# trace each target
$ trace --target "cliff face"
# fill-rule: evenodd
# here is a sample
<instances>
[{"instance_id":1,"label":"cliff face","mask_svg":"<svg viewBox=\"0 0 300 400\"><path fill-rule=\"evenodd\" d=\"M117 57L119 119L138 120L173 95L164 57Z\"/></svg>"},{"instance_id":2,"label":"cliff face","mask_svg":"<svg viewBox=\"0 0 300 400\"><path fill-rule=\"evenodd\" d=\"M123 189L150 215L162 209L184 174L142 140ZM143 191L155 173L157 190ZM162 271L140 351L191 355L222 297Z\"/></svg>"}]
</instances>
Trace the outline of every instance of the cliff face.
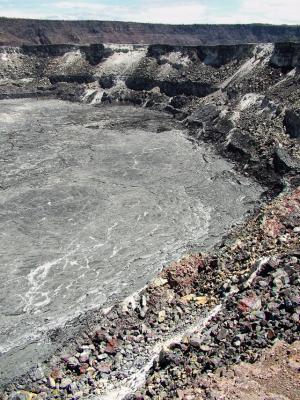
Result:
<instances>
[{"instance_id":1,"label":"cliff face","mask_svg":"<svg viewBox=\"0 0 300 400\"><path fill-rule=\"evenodd\" d=\"M285 153L282 149L276 147L275 135L286 140L299 140L299 95L300 91L299 66L299 44L290 42L275 44L249 44L206 46L153 45L149 46L135 45L104 45L100 44L84 45L51 45L11 47L0 47L0 98L23 97L54 97L96 105L102 103L130 103L168 112L194 129L194 137L218 143L222 152L230 154L264 182L269 182L273 187L278 184L277 174L296 169L290 149Z\"/></svg>"},{"instance_id":2,"label":"cliff face","mask_svg":"<svg viewBox=\"0 0 300 400\"><path fill-rule=\"evenodd\" d=\"M5 80L11 79L16 93L38 91L38 87L55 89L51 86L61 82L68 83L86 84L99 82L101 97L104 93L103 89L108 89L105 94L114 95L115 92L119 99L120 87L127 91L147 92L159 89L161 93L169 97L180 95L203 97L216 91L224 80L248 59L253 57L257 50L257 46L251 44L206 46L153 45L149 46L119 45L121 46L100 44L82 45L61 44L63 45L24 45L20 47L0 47L0 78ZM11 93L6 84L0 87L0 94Z\"/></svg>"},{"instance_id":3,"label":"cliff face","mask_svg":"<svg viewBox=\"0 0 300 400\"><path fill-rule=\"evenodd\" d=\"M274 73L280 80L280 70L286 72L299 67L299 54L300 44L290 42L273 45L261 44L257 45L249 44L222 45L212 46L205 45L193 46L165 45L105 45L101 44L79 45L68 44L24 45L20 47L0 46L0 97L6 97L45 93L49 91L54 94L60 88L56 85L60 83L76 83L76 90L87 90L82 84L94 84L87 89L94 93L96 104L108 96L111 100L131 97L136 93L138 101L147 96L165 95L169 98L180 95L200 97L204 97L218 90L227 89L230 98L243 90L232 83L250 72L259 63L266 63L274 69ZM258 89L255 89L255 80L249 83L252 87L252 92L268 86L268 79L260 80ZM174 100L178 109L178 100Z\"/></svg>"},{"instance_id":4,"label":"cliff face","mask_svg":"<svg viewBox=\"0 0 300 400\"><path fill-rule=\"evenodd\" d=\"M239 61L245 58L252 56L255 48L255 44L240 44L218 45L210 46L212 45L188 46L181 47L183 46L161 45L155 44L149 46L147 56L156 58L158 61L160 57L165 56L171 52L183 52L187 57L198 58L200 62L210 66L219 67L233 61Z\"/></svg>"},{"instance_id":5,"label":"cliff face","mask_svg":"<svg viewBox=\"0 0 300 400\"><path fill-rule=\"evenodd\" d=\"M300 65L300 43L277 43L275 50L271 59L271 64L275 66L276 67L291 69L295 67L299 67Z\"/></svg>"},{"instance_id":6,"label":"cliff face","mask_svg":"<svg viewBox=\"0 0 300 400\"><path fill-rule=\"evenodd\" d=\"M60 44L64 43L77 44L106 43L129 43L151 44L155 43L180 45L251 43L261 43L281 41L295 41L300 40L300 26L278 26L254 24L244 25L172 25L101 21L61 21L14 19L0 18L0 45L6 45L19 46L25 44Z\"/></svg>"}]
</instances>

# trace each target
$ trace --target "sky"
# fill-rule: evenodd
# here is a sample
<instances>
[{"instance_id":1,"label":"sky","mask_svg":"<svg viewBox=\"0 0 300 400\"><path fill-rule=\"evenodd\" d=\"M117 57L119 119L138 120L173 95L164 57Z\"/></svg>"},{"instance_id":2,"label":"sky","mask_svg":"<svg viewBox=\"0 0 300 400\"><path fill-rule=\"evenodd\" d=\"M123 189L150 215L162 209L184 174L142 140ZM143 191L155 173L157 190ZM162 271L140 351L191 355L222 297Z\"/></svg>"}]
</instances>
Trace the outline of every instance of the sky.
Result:
<instances>
[{"instance_id":1,"label":"sky","mask_svg":"<svg viewBox=\"0 0 300 400\"><path fill-rule=\"evenodd\" d=\"M28 18L57 19L77 20L82 19L146 22L178 24L209 23L252 23L291 24L300 24L300 0L188 0L182 1L176 0L78 0L0 0L0 16Z\"/></svg>"}]
</instances>

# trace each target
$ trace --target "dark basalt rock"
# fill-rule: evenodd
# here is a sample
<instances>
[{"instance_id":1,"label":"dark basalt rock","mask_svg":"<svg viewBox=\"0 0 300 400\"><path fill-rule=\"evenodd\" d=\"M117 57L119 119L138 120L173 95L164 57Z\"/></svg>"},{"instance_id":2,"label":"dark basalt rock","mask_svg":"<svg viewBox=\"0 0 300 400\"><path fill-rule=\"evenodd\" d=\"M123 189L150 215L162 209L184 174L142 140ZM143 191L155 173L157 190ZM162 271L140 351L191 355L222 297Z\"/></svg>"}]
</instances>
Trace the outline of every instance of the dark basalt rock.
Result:
<instances>
[{"instance_id":1,"label":"dark basalt rock","mask_svg":"<svg viewBox=\"0 0 300 400\"><path fill-rule=\"evenodd\" d=\"M186 113L181 111L181 110L171 106L172 105L168 105L163 108L164 111L169 113L173 115L174 117L175 118L181 121L185 119L187 116L187 114Z\"/></svg>"},{"instance_id":2,"label":"dark basalt rock","mask_svg":"<svg viewBox=\"0 0 300 400\"><path fill-rule=\"evenodd\" d=\"M200 97L204 97L216 91L217 87L211 84L203 82L197 82L190 80L178 82L171 82L165 81L161 82L159 86L162 92L171 97L183 94L183 95Z\"/></svg>"},{"instance_id":3,"label":"dark basalt rock","mask_svg":"<svg viewBox=\"0 0 300 400\"><path fill-rule=\"evenodd\" d=\"M190 80L180 81L161 81L148 78L134 77L129 77L126 81L126 85L129 89L138 91L142 91L144 90L149 91L156 87L160 88L161 92L171 97L181 95L201 97L204 97L213 92L217 90L217 87L212 84L207 83L203 82L198 82Z\"/></svg>"},{"instance_id":4,"label":"dark basalt rock","mask_svg":"<svg viewBox=\"0 0 300 400\"><path fill-rule=\"evenodd\" d=\"M286 42L288 43L276 43L275 46L274 52L270 60L270 65L276 67L282 68L285 70L290 70L296 67L300 68L300 43Z\"/></svg>"},{"instance_id":5,"label":"dark basalt rock","mask_svg":"<svg viewBox=\"0 0 300 400\"><path fill-rule=\"evenodd\" d=\"M107 75L99 78L99 82L100 86L104 89L109 89L113 87L114 85L114 81L115 79L113 75Z\"/></svg>"},{"instance_id":6,"label":"dark basalt rock","mask_svg":"<svg viewBox=\"0 0 300 400\"><path fill-rule=\"evenodd\" d=\"M224 137L229 134L230 131L235 128L235 124L232 120L225 117L219 119L216 125L216 130Z\"/></svg>"},{"instance_id":7,"label":"dark basalt rock","mask_svg":"<svg viewBox=\"0 0 300 400\"><path fill-rule=\"evenodd\" d=\"M180 52L184 55L188 55L189 57L193 59L198 58L197 51L197 47L195 46L182 46L178 45L162 44L153 44L148 47L147 56L159 60L161 56L166 55L172 52Z\"/></svg>"},{"instance_id":8,"label":"dark basalt rock","mask_svg":"<svg viewBox=\"0 0 300 400\"><path fill-rule=\"evenodd\" d=\"M228 63L235 60L239 61L247 57L251 57L256 46L252 44L239 44L237 45L232 45L206 46L197 46L197 53L199 58L204 64L209 65L216 67L219 67Z\"/></svg>"},{"instance_id":9,"label":"dark basalt rock","mask_svg":"<svg viewBox=\"0 0 300 400\"><path fill-rule=\"evenodd\" d=\"M60 57L69 52L78 50L85 55L88 62L92 65L96 65L101 62L103 58L108 56L112 53L109 49L105 49L103 44L94 44L83 46L68 44L46 44L44 45L25 45L21 46L20 50L24 55L35 56L44 58L51 57Z\"/></svg>"},{"instance_id":10,"label":"dark basalt rock","mask_svg":"<svg viewBox=\"0 0 300 400\"><path fill-rule=\"evenodd\" d=\"M284 126L285 124L287 134L292 138L300 138L300 109L296 109L298 110L287 110L285 114L284 121Z\"/></svg>"},{"instance_id":11,"label":"dark basalt rock","mask_svg":"<svg viewBox=\"0 0 300 400\"><path fill-rule=\"evenodd\" d=\"M82 85L74 85L73 83L63 82L59 82L53 86L54 88L54 92L56 96L57 97L63 100L70 101L75 101L84 94L84 90ZM40 93L39 92L38 97L40 97Z\"/></svg>"},{"instance_id":12,"label":"dark basalt rock","mask_svg":"<svg viewBox=\"0 0 300 400\"><path fill-rule=\"evenodd\" d=\"M52 84L54 84L59 82L78 83L80 84L85 83L89 83L94 82L98 79L92 75L88 74L81 74L79 75L61 75L49 76L49 79Z\"/></svg>"},{"instance_id":13,"label":"dark basalt rock","mask_svg":"<svg viewBox=\"0 0 300 400\"><path fill-rule=\"evenodd\" d=\"M152 80L149 78L144 78L136 76L134 76L126 79L126 85L129 89L137 91L141 91L145 90L147 91L152 90L156 85L157 87L157 81L153 80Z\"/></svg>"},{"instance_id":14,"label":"dark basalt rock","mask_svg":"<svg viewBox=\"0 0 300 400\"><path fill-rule=\"evenodd\" d=\"M197 82L190 80L182 81L177 82L173 81L165 81L159 82L159 86L162 92L171 97L178 95L184 95L200 97L204 97L213 92L217 90L217 87L211 84L206 83L202 82Z\"/></svg>"},{"instance_id":15,"label":"dark basalt rock","mask_svg":"<svg viewBox=\"0 0 300 400\"><path fill-rule=\"evenodd\" d=\"M100 63L102 59L107 57L112 53L110 49L105 49L103 44L92 44L89 46L80 46L80 51L84 53L88 62L92 65L96 65Z\"/></svg>"},{"instance_id":16,"label":"dark basalt rock","mask_svg":"<svg viewBox=\"0 0 300 400\"><path fill-rule=\"evenodd\" d=\"M173 51L177 51L180 46L176 46L165 44L153 44L148 47L147 56L149 57L158 58Z\"/></svg>"},{"instance_id":17,"label":"dark basalt rock","mask_svg":"<svg viewBox=\"0 0 300 400\"><path fill-rule=\"evenodd\" d=\"M236 44L234 45L228 45L206 46L185 46L159 45L153 45L149 46L147 54L148 57L152 57L158 59L162 56L169 53L174 52L180 52L184 55L188 55L192 59L198 59L205 64L215 67L219 67L235 60L239 61L247 57L251 57L253 54L255 48L255 44Z\"/></svg>"},{"instance_id":18,"label":"dark basalt rock","mask_svg":"<svg viewBox=\"0 0 300 400\"><path fill-rule=\"evenodd\" d=\"M274 157L274 167L277 173L284 174L291 171L300 171L300 161L291 156L287 150L282 148L278 148L275 152Z\"/></svg>"},{"instance_id":19,"label":"dark basalt rock","mask_svg":"<svg viewBox=\"0 0 300 400\"><path fill-rule=\"evenodd\" d=\"M230 134L229 132L229 137L227 143L227 148L229 151L236 152L240 153L242 155L246 155L250 157L255 151L256 142L252 135L251 136L248 132L244 132L238 129L234 129Z\"/></svg>"},{"instance_id":20,"label":"dark basalt rock","mask_svg":"<svg viewBox=\"0 0 300 400\"><path fill-rule=\"evenodd\" d=\"M179 109L183 108L187 103L188 105L189 98L183 95L179 95L181 96L175 96L171 99L170 104L172 106L178 109Z\"/></svg>"},{"instance_id":21,"label":"dark basalt rock","mask_svg":"<svg viewBox=\"0 0 300 400\"><path fill-rule=\"evenodd\" d=\"M188 126L192 128L201 127L205 130L212 128L213 124L213 121L217 119L220 113L220 109L216 106L213 104L207 104L194 111L186 120L187 127Z\"/></svg>"}]
</instances>

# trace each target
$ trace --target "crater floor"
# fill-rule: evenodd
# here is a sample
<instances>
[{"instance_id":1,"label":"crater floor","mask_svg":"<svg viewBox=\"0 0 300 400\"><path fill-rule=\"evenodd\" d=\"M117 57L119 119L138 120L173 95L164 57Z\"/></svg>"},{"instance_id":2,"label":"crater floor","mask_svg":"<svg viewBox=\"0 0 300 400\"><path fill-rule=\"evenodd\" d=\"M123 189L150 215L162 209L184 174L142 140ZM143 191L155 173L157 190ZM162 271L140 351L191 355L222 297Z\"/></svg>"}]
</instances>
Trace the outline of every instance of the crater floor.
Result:
<instances>
[{"instance_id":1,"label":"crater floor","mask_svg":"<svg viewBox=\"0 0 300 400\"><path fill-rule=\"evenodd\" d=\"M1 100L0 155L0 280L1 284L0 307L0 364L19 349L41 341L49 329L59 326L87 310L109 305L114 301L125 297L146 284L163 266L187 253L211 248L234 223L241 221L259 198L263 188L234 172L232 164L218 157L208 145L197 146L187 139L186 132L168 115L145 109L126 106L113 106L97 107L54 100ZM30 355L31 359L36 361L37 355Z\"/></svg>"}]
</instances>

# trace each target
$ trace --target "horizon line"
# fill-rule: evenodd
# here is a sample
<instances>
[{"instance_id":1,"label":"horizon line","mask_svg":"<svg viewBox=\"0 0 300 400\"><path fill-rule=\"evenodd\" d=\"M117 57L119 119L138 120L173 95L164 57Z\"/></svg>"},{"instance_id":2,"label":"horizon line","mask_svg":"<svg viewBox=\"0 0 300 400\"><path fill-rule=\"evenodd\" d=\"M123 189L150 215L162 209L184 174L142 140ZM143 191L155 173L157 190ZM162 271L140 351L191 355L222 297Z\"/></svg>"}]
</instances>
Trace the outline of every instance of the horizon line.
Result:
<instances>
[{"instance_id":1,"label":"horizon line","mask_svg":"<svg viewBox=\"0 0 300 400\"><path fill-rule=\"evenodd\" d=\"M243 23L192 23L187 24L181 23L172 23L150 22L129 21L121 20L116 20L86 19L70 19L34 18L12 17L0 16L0 19L14 20L31 21L36 21L59 22L99 22L110 23L108 22L125 23L147 25L182 26L249 26L253 25L264 26L279 26L300 27L300 24L284 24L262 23L257 22Z\"/></svg>"}]
</instances>

